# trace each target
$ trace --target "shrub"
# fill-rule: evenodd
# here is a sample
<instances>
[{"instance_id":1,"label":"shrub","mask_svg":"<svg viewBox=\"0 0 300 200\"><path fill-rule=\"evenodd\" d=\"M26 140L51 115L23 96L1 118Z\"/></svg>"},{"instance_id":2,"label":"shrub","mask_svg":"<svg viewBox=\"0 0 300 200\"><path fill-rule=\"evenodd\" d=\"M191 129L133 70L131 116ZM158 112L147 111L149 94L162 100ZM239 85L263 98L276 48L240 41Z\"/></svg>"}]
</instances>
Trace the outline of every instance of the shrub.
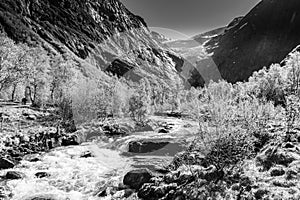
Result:
<instances>
[{"instance_id":1,"label":"shrub","mask_svg":"<svg viewBox=\"0 0 300 200\"><path fill-rule=\"evenodd\" d=\"M217 169L222 170L229 167L235 166L246 158L252 155L254 151L254 144L255 138L252 136L247 134L241 130L237 130L236 132L225 133L218 138L210 144L210 148L208 154L206 155L205 162L205 166L213 165L217 167Z\"/></svg>"},{"instance_id":2,"label":"shrub","mask_svg":"<svg viewBox=\"0 0 300 200\"><path fill-rule=\"evenodd\" d=\"M147 108L144 101L143 100L143 96L142 96L138 94L132 96L129 101L129 110L130 116L134 122L135 121L138 125L144 125L146 121L147 113Z\"/></svg>"}]
</instances>

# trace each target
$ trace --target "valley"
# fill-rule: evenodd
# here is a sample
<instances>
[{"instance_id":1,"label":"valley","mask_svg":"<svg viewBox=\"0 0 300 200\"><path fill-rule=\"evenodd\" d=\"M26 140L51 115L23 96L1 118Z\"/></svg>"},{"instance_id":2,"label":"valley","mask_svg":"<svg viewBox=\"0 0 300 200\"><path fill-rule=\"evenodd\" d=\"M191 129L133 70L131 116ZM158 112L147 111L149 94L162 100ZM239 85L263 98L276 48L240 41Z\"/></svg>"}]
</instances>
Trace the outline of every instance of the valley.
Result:
<instances>
[{"instance_id":1,"label":"valley","mask_svg":"<svg viewBox=\"0 0 300 200\"><path fill-rule=\"evenodd\" d=\"M147 24L146 20L130 11L121 0L1 0L0 6L0 199L10 200L139 200L258 200L262 199L283 200L300 200L300 89L299 16L300 2L293 0L262 0L242 16L238 15L219 27L193 36L175 40L159 32L152 31ZM169 13L175 19L178 13ZM203 3L202 12L207 14ZM216 13L216 17L221 16L225 13Z\"/></svg>"}]
</instances>

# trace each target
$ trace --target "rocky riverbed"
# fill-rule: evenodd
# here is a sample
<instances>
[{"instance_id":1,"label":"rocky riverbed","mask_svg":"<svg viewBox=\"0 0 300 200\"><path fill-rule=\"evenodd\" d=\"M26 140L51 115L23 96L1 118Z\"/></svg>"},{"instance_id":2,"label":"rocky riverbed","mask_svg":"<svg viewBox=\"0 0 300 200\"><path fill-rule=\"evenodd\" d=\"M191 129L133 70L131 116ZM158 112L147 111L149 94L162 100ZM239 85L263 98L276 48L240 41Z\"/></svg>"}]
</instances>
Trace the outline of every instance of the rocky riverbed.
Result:
<instances>
[{"instance_id":1,"label":"rocky riverbed","mask_svg":"<svg viewBox=\"0 0 300 200\"><path fill-rule=\"evenodd\" d=\"M9 118L3 125L3 135L0 167L1 185L0 190L2 199L28 200L47 199L77 199L112 199L116 198L129 199L135 198L137 189L131 187L130 183L123 180L127 173L133 170L149 171L151 176L165 174L165 168L173 159L174 155L185 148L185 144L189 143L188 138L193 139L197 129L197 122L164 116L151 117L148 126L136 129L128 119L112 121L108 123L92 122L79 127L76 133L70 134L55 125L55 119L51 120L51 112L34 110L28 107L21 107L14 105L1 107L1 112ZM18 124L18 128L13 128Z\"/></svg>"}]
</instances>

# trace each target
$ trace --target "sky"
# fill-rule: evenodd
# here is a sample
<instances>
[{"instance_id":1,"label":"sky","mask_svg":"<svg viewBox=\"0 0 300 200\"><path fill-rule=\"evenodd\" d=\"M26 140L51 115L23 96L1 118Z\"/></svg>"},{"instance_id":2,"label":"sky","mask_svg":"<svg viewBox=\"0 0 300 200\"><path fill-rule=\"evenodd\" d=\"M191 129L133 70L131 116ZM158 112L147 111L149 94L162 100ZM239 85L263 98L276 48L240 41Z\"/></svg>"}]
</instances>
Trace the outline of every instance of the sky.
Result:
<instances>
[{"instance_id":1,"label":"sky","mask_svg":"<svg viewBox=\"0 0 300 200\"><path fill-rule=\"evenodd\" d=\"M233 18L247 14L260 0L121 0L130 11L144 18L149 27L152 29L165 34L169 34L168 36L174 35L174 37L178 37L193 36L228 24Z\"/></svg>"}]
</instances>

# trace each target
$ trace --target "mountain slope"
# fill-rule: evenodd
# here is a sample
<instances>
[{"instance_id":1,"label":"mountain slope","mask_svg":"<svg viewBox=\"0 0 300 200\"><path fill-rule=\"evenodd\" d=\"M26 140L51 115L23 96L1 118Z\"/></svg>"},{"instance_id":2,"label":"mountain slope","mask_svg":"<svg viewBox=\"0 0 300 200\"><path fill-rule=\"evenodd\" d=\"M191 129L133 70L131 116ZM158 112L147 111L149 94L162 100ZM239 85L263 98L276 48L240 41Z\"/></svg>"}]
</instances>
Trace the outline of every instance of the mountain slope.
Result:
<instances>
[{"instance_id":1,"label":"mountain slope","mask_svg":"<svg viewBox=\"0 0 300 200\"><path fill-rule=\"evenodd\" d=\"M118 0L37 0L2 0L0 3L0 29L16 41L23 42L36 46L43 46L50 54L71 54L84 65L83 70L88 71L87 66L91 68L89 72L92 76L98 68L99 71L107 71L120 76L124 76L137 82L142 77L156 78L167 82L180 81L180 79L175 68L176 63L168 55L168 50L163 49L157 41L153 40L145 22L142 18L133 14Z\"/></svg>"},{"instance_id":2,"label":"mountain slope","mask_svg":"<svg viewBox=\"0 0 300 200\"><path fill-rule=\"evenodd\" d=\"M263 0L233 27L224 34L208 42L206 46L213 54L212 58L217 65L223 78L231 82L234 82L246 80L253 72L258 70L265 66L282 61L286 56L290 52L298 45L300 44L300 12L300 1L296 0Z\"/></svg>"}]
</instances>

